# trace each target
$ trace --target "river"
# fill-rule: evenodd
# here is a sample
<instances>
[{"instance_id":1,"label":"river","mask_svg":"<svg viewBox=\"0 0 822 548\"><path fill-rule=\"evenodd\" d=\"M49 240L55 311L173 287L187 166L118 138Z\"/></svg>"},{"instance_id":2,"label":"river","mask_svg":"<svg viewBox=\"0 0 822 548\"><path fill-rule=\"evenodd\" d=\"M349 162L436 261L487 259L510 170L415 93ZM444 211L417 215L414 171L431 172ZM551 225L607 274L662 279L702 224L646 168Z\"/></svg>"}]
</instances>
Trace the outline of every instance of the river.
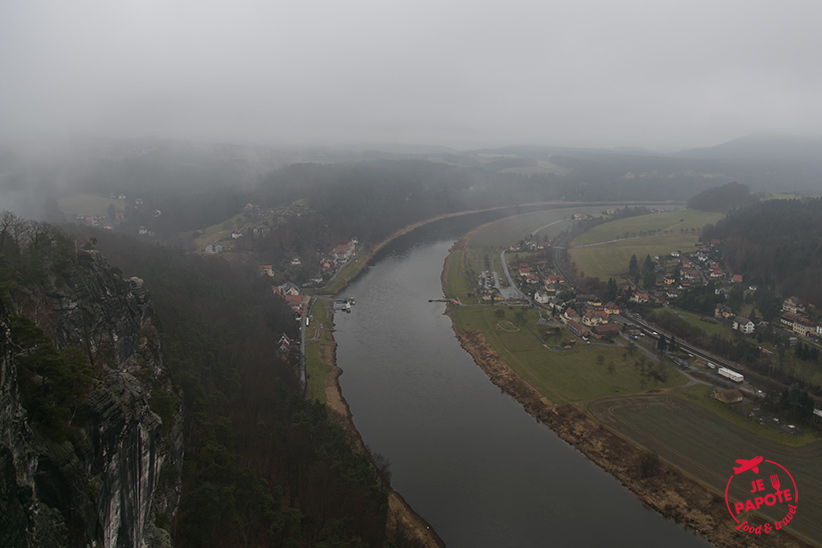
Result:
<instances>
[{"instance_id":1,"label":"river","mask_svg":"<svg viewBox=\"0 0 822 548\"><path fill-rule=\"evenodd\" d=\"M365 444L391 461L392 485L433 526L450 548L574 546L628 546L705 547L707 542L643 505L631 492L526 413L516 401L496 388L457 342L442 303L428 303L428 299L442 297L440 275L450 246L469 228L492 217L453 218L428 225L392 242L343 294L357 299L351 314L336 314L337 363L344 371L339 382Z\"/></svg>"}]
</instances>

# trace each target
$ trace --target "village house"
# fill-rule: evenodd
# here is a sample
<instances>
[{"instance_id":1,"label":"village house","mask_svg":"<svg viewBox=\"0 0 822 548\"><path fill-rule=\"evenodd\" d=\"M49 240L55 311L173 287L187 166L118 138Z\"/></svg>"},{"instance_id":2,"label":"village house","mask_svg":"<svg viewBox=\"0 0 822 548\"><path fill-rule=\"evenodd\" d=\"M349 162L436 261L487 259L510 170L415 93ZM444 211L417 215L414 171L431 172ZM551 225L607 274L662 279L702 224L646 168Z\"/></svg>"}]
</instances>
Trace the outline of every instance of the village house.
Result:
<instances>
[{"instance_id":1,"label":"village house","mask_svg":"<svg viewBox=\"0 0 822 548\"><path fill-rule=\"evenodd\" d=\"M243 233L242 230L238 229L237 229L232 232L231 237L233 239L237 239L243 237Z\"/></svg>"},{"instance_id":2,"label":"village house","mask_svg":"<svg viewBox=\"0 0 822 548\"><path fill-rule=\"evenodd\" d=\"M263 264L265 265L259 265L259 271L260 275L266 275L272 277L274 276L273 265L267 264Z\"/></svg>"},{"instance_id":3,"label":"village house","mask_svg":"<svg viewBox=\"0 0 822 548\"><path fill-rule=\"evenodd\" d=\"M288 356L289 353L294 344L294 341L288 337L284 332L280 338L278 344L278 348L277 353L283 357Z\"/></svg>"},{"instance_id":4,"label":"village house","mask_svg":"<svg viewBox=\"0 0 822 548\"><path fill-rule=\"evenodd\" d=\"M741 332L745 334L752 334L755 329L753 322L749 319L745 317L741 316L736 316L733 323L733 329Z\"/></svg>"},{"instance_id":5,"label":"village house","mask_svg":"<svg viewBox=\"0 0 822 548\"><path fill-rule=\"evenodd\" d=\"M814 324L807 318L796 313L787 312L782 315L781 322L785 327L802 336L806 336L817 331L817 326Z\"/></svg>"},{"instance_id":6,"label":"village house","mask_svg":"<svg viewBox=\"0 0 822 548\"><path fill-rule=\"evenodd\" d=\"M602 325L608 323L609 319L608 315L603 311L599 311L589 308L583 313L581 318L583 324L590 327L598 325Z\"/></svg>"},{"instance_id":7,"label":"village house","mask_svg":"<svg viewBox=\"0 0 822 548\"><path fill-rule=\"evenodd\" d=\"M526 273L523 277L526 283L531 284L539 284L540 282L539 278L536 274L530 273Z\"/></svg>"},{"instance_id":8,"label":"village house","mask_svg":"<svg viewBox=\"0 0 822 548\"><path fill-rule=\"evenodd\" d=\"M721 319L727 319L733 317L735 314L733 310L728 306L724 304L717 304L715 307L715 312L714 314L716 318Z\"/></svg>"},{"instance_id":9,"label":"village house","mask_svg":"<svg viewBox=\"0 0 822 548\"><path fill-rule=\"evenodd\" d=\"M608 324L597 325L593 327L591 331L593 332L594 336L598 338L598 339L614 337L619 334L619 325L611 323L606 323Z\"/></svg>"},{"instance_id":10,"label":"village house","mask_svg":"<svg viewBox=\"0 0 822 548\"><path fill-rule=\"evenodd\" d=\"M301 260L299 256L295 256L291 258L290 263L291 266L300 266L301 264Z\"/></svg>"},{"instance_id":11,"label":"village house","mask_svg":"<svg viewBox=\"0 0 822 548\"><path fill-rule=\"evenodd\" d=\"M620 313L620 310L618 306L613 302L608 302L604 307L604 312L609 315L617 315L617 317Z\"/></svg>"},{"instance_id":12,"label":"village house","mask_svg":"<svg viewBox=\"0 0 822 548\"><path fill-rule=\"evenodd\" d=\"M338 261L343 262L349 260L353 255L355 251L356 245L352 240L344 244L341 244L334 248L331 253L332 257Z\"/></svg>"},{"instance_id":13,"label":"village house","mask_svg":"<svg viewBox=\"0 0 822 548\"><path fill-rule=\"evenodd\" d=\"M587 306L593 307L598 309L602 307L602 303L600 298L595 295L589 294L584 294L576 296L576 302L581 304Z\"/></svg>"},{"instance_id":14,"label":"village house","mask_svg":"<svg viewBox=\"0 0 822 548\"><path fill-rule=\"evenodd\" d=\"M805 307L797 297L793 296L783 301L783 306L782 310L785 312L797 314L801 314L805 312Z\"/></svg>"},{"instance_id":15,"label":"village house","mask_svg":"<svg viewBox=\"0 0 822 548\"><path fill-rule=\"evenodd\" d=\"M545 287L555 286L564 283L564 276L560 275L552 274L547 277L545 281Z\"/></svg>"},{"instance_id":16,"label":"village house","mask_svg":"<svg viewBox=\"0 0 822 548\"><path fill-rule=\"evenodd\" d=\"M581 337L586 337L590 336L590 332L587 328L576 321L571 320L567 324L568 329L574 334Z\"/></svg>"},{"instance_id":17,"label":"village house","mask_svg":"<svg viewBox=\"0 0 822 548\"><path fill-rule=\"evenodd\" d=\"M568 322L580 320L580 315L573 308L569 307L563 312L562 318Z\"/></svg>"},{"instance_id":18,"label":"village house","mask_svg":"<svg viewBox=\"0 0 822 548\"><path fill-rule=\"evenodd\" d=\"M734 274L732 278L732 283L742 283L743 281L743 276L740 274Z\"/></svg>"},{"instance_id":19,"label":"village house","mask_svg":"<svg viewBox=\"0 0 822 548\"><path fill-rule=\"evenodd\" d=\"M300 295L300 291L299 287L295 284L291 282L286 282L281 285L274 288L275 293L284 297L287 296L293 296Z\"/></svg>"},{"instance_id":20,"label":"village house","mask_svg":"<svg viewBox=\"0 0 822 548\"><path fill-rule=\"evenodd\" d=\"M737 403L743 401L743 395L741 391L737 389L730 389L714 393L714 398L725 404Z\"/></svg>"},{"instance_id":21,"label":"village house","mask_svg":"<svg viewBox=\"0 0 822 548\"><path fill-rule=\"evenodd\" d=\"M223 249L222 245L216 242L211 242L205 246L205 253L210 254L215 254L221 252Z\"/></svg>"},{"instance_id":22,"label":"village house","mask_svg":"<svg viewBox=\"0 0 822 548\"><path fill-rule=\"evenodd\" d=\"M292 310L296 314L301 314L302 312L301 308L302 304L302 296L298 294L299 295L285 295L284 299L286 303Z\"/></svg>"},{"instance_id":23,"label":"village house","mask_svg":"<svg viewBox=\"0 0 822 548\"><path fill-rule=\"evenodd\" d=\"M647 293L638 293L640 292L633 294L630 299L631 302L635 302L636 303L641 304L649 302L649 297Z\"/></svg>"},{"instance_id":24,"label":"village house","mask_svg":"<svg viewBox=\"0 0 822 548\"><path fill-rule=\"evenodd\" d=\"M547 292L549 291L544 288L540 288L535 292L534 297L534 301L542 305L548 304L555 296Z\"/></svg>"}]
</instances>

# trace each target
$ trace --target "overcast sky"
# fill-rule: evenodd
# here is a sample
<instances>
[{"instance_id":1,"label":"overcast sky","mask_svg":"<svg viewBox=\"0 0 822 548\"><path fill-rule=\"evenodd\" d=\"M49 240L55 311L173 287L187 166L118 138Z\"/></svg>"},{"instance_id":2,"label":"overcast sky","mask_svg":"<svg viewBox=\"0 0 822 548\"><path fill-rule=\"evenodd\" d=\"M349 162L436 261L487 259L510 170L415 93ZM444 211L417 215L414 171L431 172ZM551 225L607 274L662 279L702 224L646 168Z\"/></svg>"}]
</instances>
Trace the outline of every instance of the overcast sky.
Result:
<instances>
[{"instance_id":1,"label":"overcast sky","mask_svg":"<svg viewBox=\"0 0 822 548\"><path fill-rule=\"evenodd\" d=\"M822 134L822 2L815 0L762 1L758 0L582 0L561 2L541 0L287 0L243 1L173 0L0 0L0 137L43 135L149 136L263 144L389 142L445 145L459 148L521 144L607 146L630 145L658 148L706 146L756 132Z\"/></svg>"}]
</instances>

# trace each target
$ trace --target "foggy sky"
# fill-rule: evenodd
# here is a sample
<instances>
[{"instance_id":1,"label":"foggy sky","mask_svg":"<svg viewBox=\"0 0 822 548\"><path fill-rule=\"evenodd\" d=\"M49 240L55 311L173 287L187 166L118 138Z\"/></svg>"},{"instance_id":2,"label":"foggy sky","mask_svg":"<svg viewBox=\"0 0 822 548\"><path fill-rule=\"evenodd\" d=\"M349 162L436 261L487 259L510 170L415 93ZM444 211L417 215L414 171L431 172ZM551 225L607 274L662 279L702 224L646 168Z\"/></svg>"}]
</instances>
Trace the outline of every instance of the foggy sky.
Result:
<instances>
[{"instance_id":1,"label":"foggy sky","mask_svg":"<svg viewBox=\"0 0 822 548\"><path fill-rule=\"evenodd\" d=\"M460 148L527 143L580 146L632 145L659 148L706 146L754 133L822 134L822 93L822 4L818 0L778 2L754 0L583 0L559 2L527 0L316 0L218 1L200 0L0 1L0 138L43 136L146 136L263 144L393 142L445 145Z\"/></svg>"}]
</instances>

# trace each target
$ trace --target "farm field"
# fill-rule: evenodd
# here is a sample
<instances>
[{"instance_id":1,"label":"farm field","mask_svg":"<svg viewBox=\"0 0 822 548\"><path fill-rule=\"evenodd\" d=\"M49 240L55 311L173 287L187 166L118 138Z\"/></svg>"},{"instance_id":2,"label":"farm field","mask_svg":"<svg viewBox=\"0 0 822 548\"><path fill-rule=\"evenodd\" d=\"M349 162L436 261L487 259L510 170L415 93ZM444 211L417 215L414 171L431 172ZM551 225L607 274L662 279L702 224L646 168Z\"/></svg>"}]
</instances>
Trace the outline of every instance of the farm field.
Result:
<instances>
[{"instance_id":1,"label":"farm field","mask_svg":"<svg viewBox=\"0 0 822 548\"><path fill-rule=\"evenodd\" d=\"M574 208L548 209L505 218L488 224L479 229L470 239L466 246L470 248L502 248L518 242L531 234L538 234L546 239L556 235L570 227L572 223L571 218L575 213L598 215L603 211L603 206L582 206Z\"/></svg>"},{"instance_id":2,"label":"farm field","mask_svg":"<svg viewBox=\"0 0 822 548\"><path fill-rule=\"evenodd\" d=\"M636 255L641 261L647 254L652 257L656 255L665 256L674 251L693 249L698 240L698 235L673 235L653 236L624 240L613 243L583 247L575 247L568 250L570 261L576 263L578 273L584 272L586 277L597 277L604 281L612 277L618 279L620 275L627 272L631 256Z\"/></svg>"},{"instance_id":3,"label":"farm field","mask_svg":"<svg viewBox=\"0 0 822 548\"><path fill-rule=\"evenodd\" d=\"M668 379L662 382L643 376L634 364L639 354L629 355L627 348L604 342L580 346L571 350L547 348L537 336L541 337L545 329L542 324L538 324L539 310L530 308L523 309L526 325L520 325L516 315L518 310L500 306L466 306L453 309L449 312L459 332L479 330L484 333L487 340L513 370L547 398L557 404L580 402L620 393L629 394L652 388L677 386L686 382L685 377L670 367L663 366ZM548 339L545 344L558 346L573 338L563 329L556 338ZM502 310L505 316L501 318L495 315L496 310Z\"/></svg>"},{"instance_id":4,"label":"farm field","mask_svg":"<svg viewBox=\"0 0 822 548\"><path fill-rule=\"evenodd\" d=\"M706 385L696 385L673 392L674 396L683 398L753 434L778 444L793 447L801 447L817 441L822 441L814 431L808 430L801 435L787 435L775 426L769 424L763 425L751 420L741 412L720 402L714 398L710 397L713 389Z\"/></svg>"},{"instance_id":5,"label":"farm field","mask_svg":"<svg viewBox=\"0 0 822 548\"><path fill-rule=\"evenodd\" d=\"M61 198L57 200L60 211L69 217L83 216L108 215L109 206L113 205L116 210L120 212L125 211L125 201L101 196L93 194L79 194Z\"/></svg>"},{"instance_id":6,"label":"farm field","mask_svg":"<svg viewBox=\"0 0 822 548\"><path fill-rule=\"evenodd\" d=\"M788 528L817 543L822 542L822 521L817 519L822 513L822 499L814 495L822 491L822 468L818 465L822 457L822 442L818 441L800 448L787 447L761 438L684 399L667 395L609 397L589 403L588 410L593 416L615 432L656 453L662 458L719 493L723 493L736 460L761 455L786 467L797 482L799 510ZM764 512L765 517L776 519L784 516ZM731 516L726 514L715 518L732 520Z\"/></svg>"},{"instance_id":7,"label":"farm field","mask_svg":"<svg viewBox=\"0 0 822 548\"><path fill-rule=\"evenodd\" d=\"M705 224L712 224L723 218L725 214L683 209L671 212L638 216L604 223L591 229L574 240L573 245L583 245L610 241L660 233L667 234L700 234Z\"/></svg>"}]
</instances>

